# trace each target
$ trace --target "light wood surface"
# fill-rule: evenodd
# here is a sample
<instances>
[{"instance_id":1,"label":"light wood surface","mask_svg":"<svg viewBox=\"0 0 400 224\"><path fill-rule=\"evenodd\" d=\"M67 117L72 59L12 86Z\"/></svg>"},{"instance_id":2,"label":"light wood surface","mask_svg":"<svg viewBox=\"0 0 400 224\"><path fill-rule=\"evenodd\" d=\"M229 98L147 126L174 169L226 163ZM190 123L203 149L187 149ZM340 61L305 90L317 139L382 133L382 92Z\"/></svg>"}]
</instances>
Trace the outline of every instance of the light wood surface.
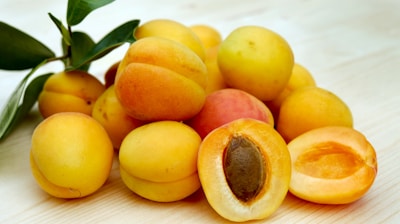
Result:
<instances>
[{"instance_id":1,"label":"light wood surface","mask_svg":"<svg viewBox=\"0 0 400 224\"><path fill-rule=\"evenodd\" d=\"M400 0L329 0L325 1L309 0L290 1L286 0L245 1L241 0L137 1L119 0L90 14L86 20L74 29L86 30L96 41L117 25L131 19L139 19L143 22L159 18L170 18L188 25L203 23L210 25L219 30L224 37L232 30L242 25L260 25L271 29L282 35L292 47L296 60L312 72L318 85L335 93L347 103L353 112L356 129L362 132L374 146L377 152L379 170L374 185L362 199L349 205L331 206L308 203L289 194L281 206L272 216L259 222L272 223L400 223L400 69ZM34 128L42 119L36 107L29 115L5 141L0 142L0 223L222 223L227 222L212 210L201 191L184 200L174 203L156 203L141 198L130 192L120 179L117 159L115 159L112 172L106 184L94 195L78 200L64 200L51 197L41 190L32 177L29 165L30 136ZM59 33L48 17L48 12L65 21L66 1L38 0L1 0L0 5L0 20L13 25L39 39L60 54ZM0 71L0 108L4 105L11 92L27 72ZM90 71L102 80L105 70L121 57L128 46L124 46L93 64ZM42 68L37 74L61 70L63 65L55 63Z\"/></svg>"}]
</instances>

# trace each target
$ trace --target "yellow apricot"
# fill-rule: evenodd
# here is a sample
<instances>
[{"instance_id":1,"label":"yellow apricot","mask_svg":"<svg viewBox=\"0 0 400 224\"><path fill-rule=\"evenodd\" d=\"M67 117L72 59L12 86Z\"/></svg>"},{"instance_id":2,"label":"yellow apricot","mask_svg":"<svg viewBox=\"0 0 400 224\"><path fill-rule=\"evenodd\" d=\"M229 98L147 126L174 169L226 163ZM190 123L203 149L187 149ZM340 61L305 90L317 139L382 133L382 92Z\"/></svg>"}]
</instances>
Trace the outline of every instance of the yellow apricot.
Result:
<instances>
[{"instance_id":1,"label":"yellow apricot","mask_svg":"<svg viewBox=\"0 0 400 224\"><path fill-rule=\"evenodd\" d=\"M343 204L350 203L359 199L369 190L373 183L377 174L377 162L376 153L373 147L368 141L363 134L352 128L339 126L331 126L314 129L304 133L289 142L288 146L292 162L292 175L289 189L291 193L298 197L308 201L323 204Z\"/></svg>"},{"instance_id":2,"label":"yellow apricot","mask_svg":"<svg viewBox=\"0 0 400 224\"><path fill-rule=\"evenodd\" d=\"M298 63L295 63L289 80L285 88L284 89L277 97L270 101L267 101L266 104L273 114L276 121L278 119L280 107L285 98L293 91L296 89L307 86L316 86L316 83L311 73L304 67Z\"/></svg>"},{"instance_id":3,"label":"yellow apricot","mask_svg":"<svg viewBox=\"0 0 400 224\"><path fill-rule=\"evenodd\" d=\"M300 88L292 92L283 102L281 106L276 128L286 141L288 142L304 132L317 128L327 126L340 126L353 127L353 120L351 111L344 101L331 92L322 88L314 86L308 86L306 87Z\"/></svg>"},{"instance_id":4,"label":"yellow apricot","mask_svg":"<svg viewBox=\"0 0 400 224\"><path fill-rule=\"evenodd\" d=\"M200 24L190 26L189 27L199 38L206 50L213 47L218 46L222 41L222 37L218 30L208 25Z\"/></svg>"},{"instance_id":5,"label":"yellow apricot","mask_svg":"<svg viewBox=\"0 0 400 224\"><path fill-rule=\"evenodd\" d=\"M91 115L94 103L97 99L105 90L104 86L97 78L90 74L82 71L71 71L69 72L62 72L54 74L47 79L45 83L42 91L39 96L38 101L39 110L43 117L46 118L56 113L63 112L80 112L89 115Z\"/></svg>"},{"instance_id":6,"label":"yellow apricot","mask_svg":"<svg viewBox=\"0 0 400 224\"><path fill-rule=\"evenodd\" d=\"M159 37L148 37L139 40L132 44L119 65L115 82L115 90L118 98L127 113L136 119L149 121L162 120L184 120L193 116L201 110L205 100L205 87L207 83L207 69L203 61L198 57L187 47L175 41Z\"/></svg>"},{"instance_id":7,"label":"yellow apricot","mask_svg":"<svg viewBox=\"0 0 400 224\"><path fill-rule=\"evenodd\" d=\"M91 194L98 190L105 182L109 175L112 166L113 158L113 149L112 144L104 128L95 120L91 117L82 113L72 112L63 112L52 115L41 122L35 129L32 136L30 159L32 174L39 185L44 191L53 196L61 198L80 198Z\"/></svg>"},{"instance_id":8,"label":"yellow apricot","mask_svg":"<svg viewBox=\"0 0 400 224\"><path fill-rule=\"evenodd\" d=\"M291 75L294 63L294 56L290 46L283 37L272 31L266 28L257 26L242 26L232 31L221 43L218 54L218 65L226 83L229 87L241 89L255 96L263 101L271 100L278 96L285 87Z\"/></svg>"},{"instance_id":9,"label":"yellow apricot","mask_svg":"<svg viewBox=\"0 0 400 224\"><path fill-rule=\"evenodd\" d=\"M206 91L206 94L209 94L215 91L222 89L227 88L227 86L219 69L217 61L217 55L219 46L215 46L206 50L206 55L205 64L207 68L208 74L208 80L205 91Z\"/></svg>"},{"instance_id":10,"label":"yellow apricot","mask_svg":"<svg viewBox=\"0 0 400 224\"><path fill-rule=\"evenodd\" d=\"M165 202L180 200L195 192L201 186L197 174L197 158L198 148L201 142L200 136L191 128L183 123L175 121L159 121L146 124L133 130L126 136L121 145L119 153L120 169L122 179L129 189L141 196L148 199L156 201Z\"/></svg>"},{"instance_id":11,"label":"yellow apricot","mask_svg":"<svg viewBox=\"0 0 400 224\"><path fill-rule=\"evenodd\" d=\"M176 41L186 46L196 53L203 61L205 57L205 51L204 47L202 43L196 34L187 26L179 22L173 20L167 19L155 19L144 23L135 30L134 35L136 39L141 39L147 37L156 36L165 38Z\"/></svg>"},{"instance_id":12,"label":"yellow apricot","mask_svg":"<svg viewBox=\"0 0 400 224\"><path fill-rule=\"evenodd\" d=\"M115 92L115 88L112 84L97 100L94 105L92 116L95 119L104 127L108 134L112 142L115 149L119 149L122 141L129 132L145 123L141 121L131 117L127 114L117 98Z\"/></svg>"}]
</instances>

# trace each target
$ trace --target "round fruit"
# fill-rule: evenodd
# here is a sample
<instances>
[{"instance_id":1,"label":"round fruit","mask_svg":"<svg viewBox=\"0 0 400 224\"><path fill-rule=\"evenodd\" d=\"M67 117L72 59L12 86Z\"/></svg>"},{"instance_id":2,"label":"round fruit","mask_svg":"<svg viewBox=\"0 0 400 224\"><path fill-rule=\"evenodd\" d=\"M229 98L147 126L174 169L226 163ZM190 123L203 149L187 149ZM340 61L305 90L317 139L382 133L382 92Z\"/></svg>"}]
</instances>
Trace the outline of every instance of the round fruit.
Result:
<instances>
[{"instance_id":1,"label":"round fruit","mask_svg":"<svg viewBox=\"0 0 400 224\"><path fill-rule=\"evenodd\" d=\"M328 126L341 126L352 127L353 125L352 113L346 104L337 96L331 92L322 88L314 86L300 88L292 92L283 102L281 106L277 123L277 130L288 143L290 141L299 135L305 132L316 128Z\"/></svg>"},{"instance_id":2,"label":"round fruit","mask_svg":"<svg viewBox=\"0 0 400 224\"><path fill-rule=\"evenodd\" d=\"M216 128L239 118L253 118L267 123L274 127L274 120L272 114L264 103L250 94L244 91L237 89L228 88L224 89L218 90L208 95L204 105L200 112L196 114L193 118L187 121L188 124L197 131L202 138L206 137L206 135Z\"/></svg>"},{"instance_id":3,"label":"round fruit","mask_svg":"<svg viewBox=\"0 0 400 224\"><path fill-rule=\"evenodd\" d=\"M263 122L254 119L244 118L233 121L214 130L205 138L200 146L198 161L198 171L202 187L209 203L214 210L223 217L229 220L237 222L259 219L264 219L276 211L283 201L288 191L291 172L291 167L290 156L285 142L279 134L272 126Z\"/></svg>"},{"instance_id":4,"label":"round fruit","mask_svg":"<svg viewBox=\"0 0 400 224\"><path fill-rule=\"evenodd\" d=\"M144 122L133 118L127 114L117 98L115 93L115 89L114 85L111 85L97 100L94 105L92 116L95 119L104 127L108 134L113 144L114 148L118 150L123 140L128 133L134 129L144 124Z\"/></svg>"},{"instance_id":5,"label":"round fruit","mask_svg":"<svg viewBox=\"0 0 400 224\"><path fill-rule=\"evenodd\" d=\"M377 160L374 148L362 134L352 128L336 126L332 126L315 129L307 132L297 137L290 142L288 146L292 161L292 175L290 185L290 192L298 197L308 201L323 204L344 204L352 202L362 197L372 185L377 174Z\"/></svg>"},{"instance_id":6,"label":"round fruit","mask_svg":"<svg viewBox=\"0 0 400 224\"><path fill-rule=\"evenodd\" d=\"M53 196L61 198L80 198L91 194L98 190L105 182L109 176L113 160L113 146L104 128L95 120L91 117L82 113L70 112L63 112L51 116L42 121L35 129L32 136L32 140L30 156L31 169L34 177L41 188L48 193Z\"/></svg>"},{"instance_id":7,"label":"round fruit","mask_svg":"<svg viewBox=\"0 0 400 224\"><path fill-rule=\"evenodd\" d=\"M63 112L80 112L89 115L91 115L94 103L97 99L105 90L104 85L94 76L88 73L80 71L71 71L69 72L62 72L51 75L46 81L38 99L38 104L39 110L43 117L46 118L56 113Z\"/></svg>"},{"instance_id":8,"label":"round fruit","mask_svg":"<svg viewBox=\"0 0 400 224\"><path fill-rule=\"evenodd\" d=\"M115 81L115 90L118 98L121 104L129 115L137 119L146 121L167 120L173 120L180 121L190 118L200 111L205 101L205 87L207 83L207 69L203 61L198 58L191 50L178 42L159 37L148 37L139 40L132 44L121 62L118 69Z\"/></svg>"},{"instance_id":9,"label":"round fruit","mask_svg":"<svg viewBox=\"0 0 400 224\"><path fill-rule=\"evenodd\" d=\"M294 63L294 58L292 50L286 40L276 33L263 27L255 26L242 26L231 32L223 41L220 46L218 54L218 64L221 72L227 85L231 87L243 90L255 96L263 101L271 100L278 96L286 85L290 77Z\"/></svg>"},{"instance_id":10,"label":"round fruit","mask_svg":"<svg viewBox=\"0 0 400 224\"><path fill-rule=\"evenodd\" d=\"M197 191L200 187L197 171L197 160L198 148L201 142L199 135L190 127L180 122L174 121L159 121L143 125L135 129L126 136L122 143L119 153L120 169L121 177L126 186L138 195L153 201L166 202L176 201L184 198Z\"/></svg>"},{"instance_id":11,"label":"round fruit","mask_svg":"<svg viewBox=\"0 0 400 224\"><path fill-rule=\"evenodd\" d=\"M204 60L205 56L205 50L203 45L201 41L197 35L187 26L179 22L173 20L167 19L155 19L144 23L136 29L134 34L135 38L140 39L147 37L154 37L154 36L166 38L180 43L184 45L193 51L197 55L198 55L201 60Z\"/></svg>"}]
</instances>

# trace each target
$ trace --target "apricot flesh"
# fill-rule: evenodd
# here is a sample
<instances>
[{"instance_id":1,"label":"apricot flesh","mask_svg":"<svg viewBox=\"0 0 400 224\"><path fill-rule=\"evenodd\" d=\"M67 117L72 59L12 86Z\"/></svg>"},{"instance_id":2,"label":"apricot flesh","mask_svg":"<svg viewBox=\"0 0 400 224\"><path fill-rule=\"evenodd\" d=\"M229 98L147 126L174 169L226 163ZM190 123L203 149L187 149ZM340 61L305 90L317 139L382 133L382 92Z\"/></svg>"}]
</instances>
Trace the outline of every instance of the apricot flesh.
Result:
<instances>
[{"instance_id":1,"label":"apricot flesh","mask_svg":"<svg viewBox=\"0 0 400 224\"><path fill-rule=\"evenodd\" d=\"M292 176L289 190L294 195L305 200L322 204L346 204L357 200L363 196L372 185L377 174L377 162L376 153L373 147L361 133L352 128L337 126L330 126L311 130L297 137L290 142L288 146L292 161Z\"/></svg>"},{"instance_id":2,"label":"apricot flesh","mask_svg":"<svg viewBox=\"0 0 400 224\"><path fill-rule=\"evenodd\" d=\"M203 141L200 146L197 166L201 184L207 200L213 209L221 216L231 221L239 222L266 218L276 211L283 201L288 191L291 172L291 167L290 156L285 142L278 132L270 125L264 122L249 118L241 118L214 129ZM240 146L238 150L249 147L252 149L245 149L237 155L232 155L235 157L234 168L224 165L228 148L232 141L245 141L245 143L238 143ZM237 174L243 172L239 175L249 175L251 186L239 186L242 184L249 184L241 181L236 182L228 180L234 176L227 175L226 169L233 169ZM257 164L243 164L250 161ZM260 172L254 176L249 173ZM254 157L248 160L242 157ZM241 177L243 181L247 177Z\"/></svg>"}]
</instances>

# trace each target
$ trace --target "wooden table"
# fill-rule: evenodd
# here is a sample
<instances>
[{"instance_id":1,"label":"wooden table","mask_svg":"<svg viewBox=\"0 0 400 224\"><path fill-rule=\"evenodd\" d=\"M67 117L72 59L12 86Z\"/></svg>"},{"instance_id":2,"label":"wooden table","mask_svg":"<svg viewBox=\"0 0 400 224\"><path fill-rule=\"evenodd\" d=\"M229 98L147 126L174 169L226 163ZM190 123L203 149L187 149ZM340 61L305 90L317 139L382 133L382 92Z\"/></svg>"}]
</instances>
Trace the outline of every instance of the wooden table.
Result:
<instances>
[{"instance_id":1,"label":"wooden table","mask_svg":"<svg viewBox=\"0 0 400 224\"><path fill-rule=\"evenodd\" d=\"M188 25L201 23L210 25L219 30L224 37L235 28L244 25L260 25L271 29L282 35L291 44L297 62L302 64L312 72L318 85L335 93L347 103L353 112L356 129L362 132L374 146L377 152L379 167L378 175L372 189L360 200L350 205L332 206L312 204L288 195L280 208L269 218L259 222L272 223L400 223L400 101L400 2L396 0L375 0L282 1L278 0L260 1L247 0L179 1L126 1L119 0L90 14L86 20L74 29L86 30L96 41L113 28L130 19L139 19L143 22L159 18L170 18ZM141 198L130 192L120 179L117 159L107 183L94 195L78 200L64 200L51 197L40 189L31 175L29 164L30 137L34 128L42 119L36 107L5 141L0 142L0 223L185 223L220 223L227 222L212 210L201 191L184 200L173 203L156 203ZM16 26L45 43L59 55L61 51L58 31L47 16L48 11L65 22L66 1L36 0L1 0L0 5L0 20ZM0 108L4 105L11 92L27 72L0 71ZM102 80L105 70L114 62L120 59L128 46L123 46L106 57L94 63L90 71ZM62 70L62 64L52 63L35 74Z\"/></svg>"}]
</instances>

